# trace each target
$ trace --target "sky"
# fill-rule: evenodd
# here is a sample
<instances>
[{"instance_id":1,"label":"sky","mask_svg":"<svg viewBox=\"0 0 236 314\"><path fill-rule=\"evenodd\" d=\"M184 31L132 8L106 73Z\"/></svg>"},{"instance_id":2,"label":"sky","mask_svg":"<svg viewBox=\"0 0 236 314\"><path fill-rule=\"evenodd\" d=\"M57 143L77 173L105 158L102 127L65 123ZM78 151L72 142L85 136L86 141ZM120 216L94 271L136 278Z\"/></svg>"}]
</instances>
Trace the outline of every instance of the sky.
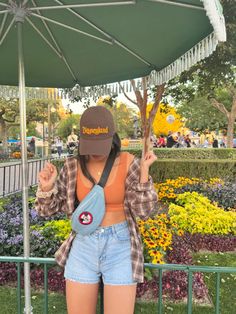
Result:
<instances>
[{"instance_id":1,"label":"sky","mask_svg":"<svg viewBox=\"0 0 236 314\"><path fill-rule=\"evenodd\" d=\"M70 107L69 107L73 112L75 114L82 114L85 109L82 102L77 102L73 103L71 102L67 99L62 99L62 103L65 108L67 108L68 104L70 104ZM126 98L123 94L119 94L117 98L118 101L120 101L124 102L127 106L128 107L133 109L137 111L138 110L137 106L136 106ZM132 93L127 93L128 95L131 99L135 99L134 94ZM91 100L91 105L96 105L96 103Z\"/></svg>"}]
</instances>

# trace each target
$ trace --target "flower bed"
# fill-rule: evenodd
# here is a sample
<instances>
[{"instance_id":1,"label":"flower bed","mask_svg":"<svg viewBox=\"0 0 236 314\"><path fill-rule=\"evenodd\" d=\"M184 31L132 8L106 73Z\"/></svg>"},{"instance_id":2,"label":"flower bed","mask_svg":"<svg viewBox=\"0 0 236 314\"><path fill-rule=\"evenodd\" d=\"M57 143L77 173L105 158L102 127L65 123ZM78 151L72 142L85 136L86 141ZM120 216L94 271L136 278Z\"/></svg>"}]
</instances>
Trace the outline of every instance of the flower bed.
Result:
<instances>
[{"instance_id":1,"label":"flower bed","mask_svg":"<svg viewBox=\"0 0 236 314\"><path fill-rule=\"evenodd\" d=\"M235 226L236 216L234 199L235 195L234 186L231 191L228 184L217 178L208 180L194 178L190 179L181 177L175 180L170 180L156 185L160 203L161 213L144 221L139 220L138 223L143 242L145 262L158 263L168 263L193 265L192 253L204 250L223 252L234 251L236 247L236 233ZM70 221L65 218L64 214L58 214L50 218L40 218L34 209L34 193L29 200L31 243L31 256L44 257L52 257L57 249L71 231ZM1 203L0 218L1 223L0 234L0 254L19 256L23 255L23 219L21 197L17 196ZM163 295L173 300L183 300L187 294L187 276L185 272L179 271L168 271L163 273ZM144 283L138 286L137 296L142 298L148 296L155 299L158 293L157 278L155 271L146 270L146 278ZM64 291L65 284L62 271L58 267L49 268L49 290L56 291ZM201 273L195 273L193 280L193 291L195 299L204 300L208 293ZM0 285L16 280L16 270L14 264L0 263ZM31 273L32 281L37 287L43 285L43 270L33 266ZM226 191L223 197L217 196L221 188ZM217 203L210 198L216 195Z\"/></svg>"}]
</instances>

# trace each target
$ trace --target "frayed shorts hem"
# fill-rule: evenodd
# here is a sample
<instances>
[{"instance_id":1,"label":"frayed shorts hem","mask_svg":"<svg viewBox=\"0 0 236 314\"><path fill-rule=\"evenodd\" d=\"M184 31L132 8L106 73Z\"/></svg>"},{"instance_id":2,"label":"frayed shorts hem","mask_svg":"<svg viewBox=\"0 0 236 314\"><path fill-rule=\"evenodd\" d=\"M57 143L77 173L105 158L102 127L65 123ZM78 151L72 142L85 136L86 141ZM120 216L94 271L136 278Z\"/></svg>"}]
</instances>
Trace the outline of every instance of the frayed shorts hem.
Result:
<instances>
[{"instance_id":1,"label":"frayed shorts hem","mask_svg":"<svg viewBox=\"0 0 236 314\"><path fill-rule=\"evenodd\" d=\"M97 284L100 282L98 281L91 281L83 279L71 278L65 277L65 280L78 283L83 284Z\"/></svg>"},{"instance_id":2,"label":"frayed shorts hem","mask_svg":"<svg viewBox=\"0 0 236 314\"><path fill-rule=\"evenodd\" d=\"M77 283L84 284L97 284L101 282L99 281L91 281L82 279L68 278L65 277L65 280ZM104 285L115 286L133 286L138 284L135 282L128 283L126 282L121 282L117 283L111 282L107 281L109 282L103 282Z\"/></svg>"},{"instance_id":3,"label":"frayed shorts hem","mask_svg":"<svg viewBox=\"0 0 236 314\"><path fill-rule=\"evenodd\" d=\"M126 282L120 283L106 282L104 282L104 285L115 286L133 286L138 284L135 282L129 283L131 282L127 283Z\"/></svg>"}]
</instances>

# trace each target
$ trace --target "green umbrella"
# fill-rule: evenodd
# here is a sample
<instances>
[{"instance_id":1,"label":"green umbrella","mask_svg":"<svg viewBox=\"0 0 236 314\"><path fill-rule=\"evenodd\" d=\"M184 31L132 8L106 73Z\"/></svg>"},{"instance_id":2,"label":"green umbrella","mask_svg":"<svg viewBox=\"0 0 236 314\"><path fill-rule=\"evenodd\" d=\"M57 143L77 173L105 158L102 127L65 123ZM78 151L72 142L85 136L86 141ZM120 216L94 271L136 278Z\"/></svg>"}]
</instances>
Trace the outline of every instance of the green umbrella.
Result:
<instances>
[{"instance_id":1,"label":"green umbrella","mask_svg":"<svg viewBox=\"0 0 236 314\"><path fill-rule=\"evenodd\" d=\"M218 42L226 40L224 20L219 0L183 0L171 1L163 0L111 1L95 0L91 1L71 0L0 0L0 84L7 85L19 85L20 112L22 153L22 172L24 223L24 255L29 257L29 236L27 174L25 86L56 87L72 87L77 83L79 92L83 95L84 87L97 85L94 89L104 91L104 84L146 76L150 85L159 85L176 76L213 52ZM29 265L25 264L25 293L26 314L30 313ZM125 90L130 89L127 81L124 85ZM111 87L117 89L115 84Z\"/></svg>"},{"instance_id":2,"label":"green umbrella","mask_svg":"<svg viewBox=\"0 0 236 314\"><path fill-rule=\"evenodd\" d=\"M6 1L0 1L0 67L1 71L0 84L9 85L18 85L17 48L17 32L14 21L24 22L22 27L25 64L25 81L27 86L46 87L71 87L77 84L84 86L98 85L146 76L152 73L150 79L155 83L160 83L178 74L183 70L209 55L215 48L218 41L225 40L224 20L218 0L189 0L167 1L163 0L115 1L103 1L99 0L87 1L70 0L20 1Z\"/></svg>"}]
</instances>

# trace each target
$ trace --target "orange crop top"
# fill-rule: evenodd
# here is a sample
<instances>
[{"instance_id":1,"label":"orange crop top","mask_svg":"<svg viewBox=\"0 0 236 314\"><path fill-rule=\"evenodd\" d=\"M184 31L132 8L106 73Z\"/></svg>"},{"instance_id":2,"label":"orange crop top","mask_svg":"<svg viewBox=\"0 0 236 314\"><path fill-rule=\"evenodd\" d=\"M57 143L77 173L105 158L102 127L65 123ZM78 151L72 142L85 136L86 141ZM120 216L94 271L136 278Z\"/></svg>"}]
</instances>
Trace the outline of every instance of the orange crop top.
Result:
<instances>
[{"instance_id":1,"label":"orange crop top","mask_svg":"<svg viewBox=\"0 0 236 314\"><path fill-rule=\"evenodd\" d=\"M125 185L126 178L128 169L127 164L129 153L121 152L119 156L114 165L111 171L107 182L104 189L106 209L106 211L120 211L124 210ZM88 194L92 187L92 184L83 174L79 164L78 166L77 185L76 191L78 200L80 201Z\"/></svg>"}]
</instances>

